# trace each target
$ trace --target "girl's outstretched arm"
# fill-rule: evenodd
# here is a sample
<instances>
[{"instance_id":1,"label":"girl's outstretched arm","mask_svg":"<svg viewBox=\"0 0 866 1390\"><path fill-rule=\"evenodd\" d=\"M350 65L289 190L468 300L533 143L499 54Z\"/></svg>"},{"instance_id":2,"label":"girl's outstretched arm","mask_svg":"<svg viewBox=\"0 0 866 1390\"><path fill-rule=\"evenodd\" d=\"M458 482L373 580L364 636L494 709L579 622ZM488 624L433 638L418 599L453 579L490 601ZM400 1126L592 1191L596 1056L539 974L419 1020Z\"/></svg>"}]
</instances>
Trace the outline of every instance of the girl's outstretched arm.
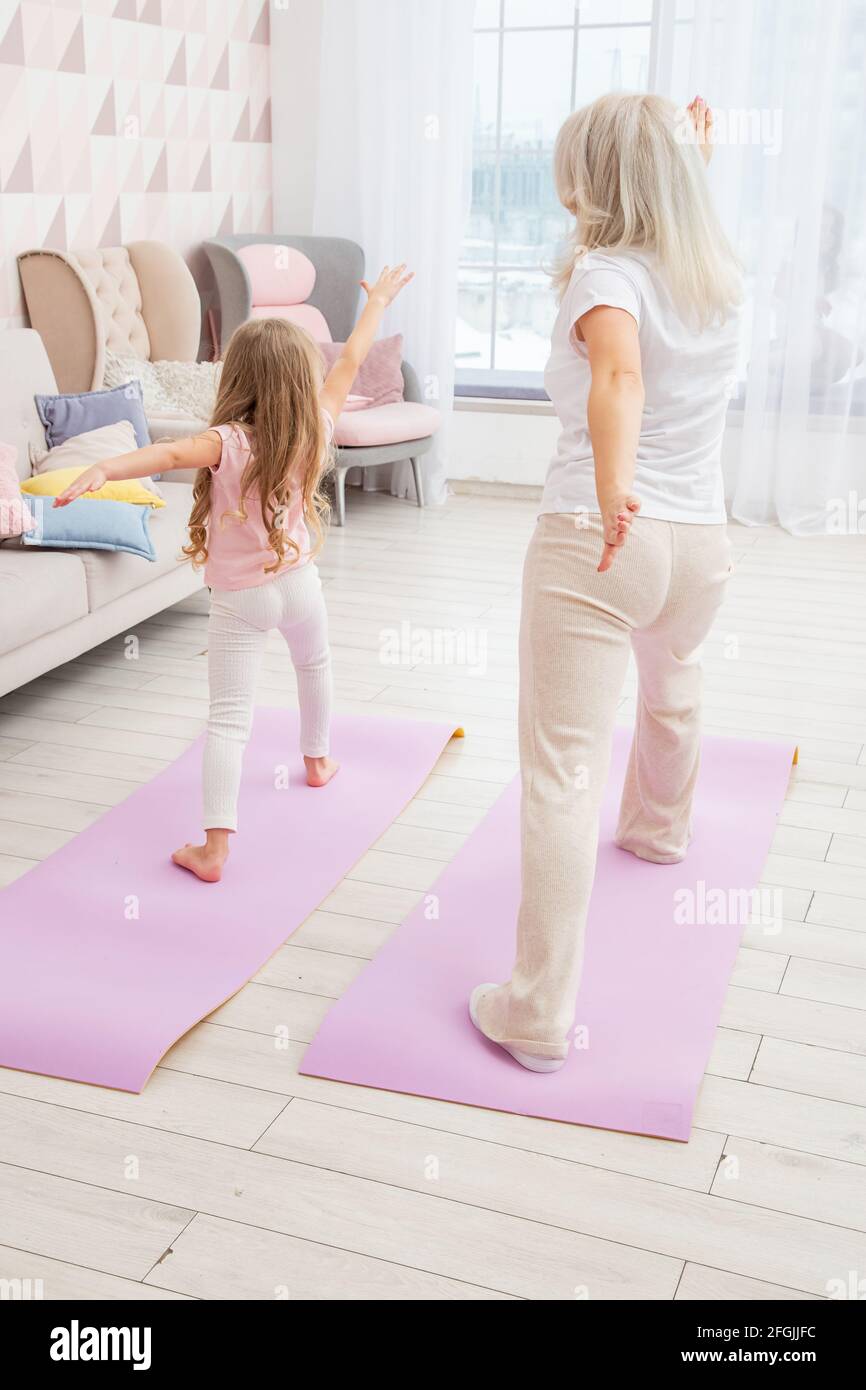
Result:
<instances>
[{"instance_id":1,"label":"girl's outstretched arm","mask_svg":"<svg viewBox=\"0 0 866 1390\"><path fill-rule=\"evenodd\" d=\"M368 296L368 301L340 356L326 377L320 396L321 405L336 420L342 410L356 376L372 345L385 310L397 295L414 277L414 272L407 273L405 262L393 269L385 267L372 287L365 281L360 282Z\"/></svg>"},{"instance_id":2,"label":"girl's outstretched arm","mask_svg":"<svg viewBox=\"0 0 866 1390\"><path fill-rule=\"evenodd\" d=\"M71 483L53 502L54 507L62 507L86 493L97 490L107 482L128 480L179 469L198 469L218 466L223 442L216 431L210 430L191 437L154 444L92 466Z\"/></svg>"}]
</instances>

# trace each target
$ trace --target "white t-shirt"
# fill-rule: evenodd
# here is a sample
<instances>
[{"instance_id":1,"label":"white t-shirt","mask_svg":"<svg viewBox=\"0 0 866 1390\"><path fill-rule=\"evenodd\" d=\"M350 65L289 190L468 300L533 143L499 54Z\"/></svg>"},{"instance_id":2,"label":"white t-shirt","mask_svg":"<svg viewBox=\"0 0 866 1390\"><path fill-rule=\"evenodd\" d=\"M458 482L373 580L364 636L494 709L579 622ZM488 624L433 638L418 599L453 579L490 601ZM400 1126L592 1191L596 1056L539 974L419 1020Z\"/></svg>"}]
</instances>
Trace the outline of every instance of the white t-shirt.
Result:
<instances>
[{"instance_id":1,"label":"white t-shirt","mask_svg":"<svg viewBox=\"0 0 866 1390\"><path fill-rule=\"evenodd\" d=\"M558 311L544 382L563 429L549 468L540 511L545 512L598 511L593 455L586 414L591 375L586 345L576 338L575 322L592 307L606 305L627 310L637 320L645 396L633 488L642 503L641 516L676 522L711 524L726 522L720 452L729 395L736 378L739 315L734 311L723 324L698 331L684 323L649 253L610 254L591 251L577 264Z\"/></svg>"}]
</instances>

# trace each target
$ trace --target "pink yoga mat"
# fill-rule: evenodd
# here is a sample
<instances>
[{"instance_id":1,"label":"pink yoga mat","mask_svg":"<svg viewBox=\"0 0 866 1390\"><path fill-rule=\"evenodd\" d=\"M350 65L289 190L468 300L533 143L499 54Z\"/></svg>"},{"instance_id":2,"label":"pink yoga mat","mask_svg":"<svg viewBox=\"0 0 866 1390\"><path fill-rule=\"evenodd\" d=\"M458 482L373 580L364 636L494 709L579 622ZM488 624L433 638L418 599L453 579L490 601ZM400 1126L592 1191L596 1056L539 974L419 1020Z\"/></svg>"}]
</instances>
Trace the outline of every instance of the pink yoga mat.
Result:
<instances>
[{"instance_id":1,"label":"pink yoga mat","mask_svg":"<svg viewBox=\"0 0 866 1390\"><path fill-rule=\"evenodd\" d=\"M433 886L439 916L432 917L428 899L415 910L331 1010L303 1058L303 1074L540 1117L687 1141L695 1099L712 1047L726 987L746 920L737 890L753 890L759 881L789 780L794 745L706 738L693 818L694 839L683 864L663 866L642 862L611 843L631 733L619 728L603 809L598 864L589 917L584 971L576 1016L590 1046L571 1052L562 1070L549 1074L529 1074L476 1031L468 1018L467 1000L474 985L508 978L513 960L515 920L519 901L519 783L513 782ZM697 919L691 925L677 924L674 913ZM712 924L719 914L736 919L723 926Z\"/></svg>"},{"instance_id":2,"label":"pink yoga mat","mask_svg":"<svg viewBox=\"0 0 866 1390\"><path fill-rule=\"evenodd\" d=\"M342 766L332 784L315 790L305 786L299 754L296 712L259 708L245 762L239 821L224 879L217 885L204 884L170 862L170 852L195 835L200 815L201 740L160 775L0 894L0 1065L138 1092L164 1053L185 1032L243 986L339 882L420 788L453 733L453 726L373 717L337 716L331 745ZM285 768L289 785L277 787Z\"/></svg>"}]
</instances>

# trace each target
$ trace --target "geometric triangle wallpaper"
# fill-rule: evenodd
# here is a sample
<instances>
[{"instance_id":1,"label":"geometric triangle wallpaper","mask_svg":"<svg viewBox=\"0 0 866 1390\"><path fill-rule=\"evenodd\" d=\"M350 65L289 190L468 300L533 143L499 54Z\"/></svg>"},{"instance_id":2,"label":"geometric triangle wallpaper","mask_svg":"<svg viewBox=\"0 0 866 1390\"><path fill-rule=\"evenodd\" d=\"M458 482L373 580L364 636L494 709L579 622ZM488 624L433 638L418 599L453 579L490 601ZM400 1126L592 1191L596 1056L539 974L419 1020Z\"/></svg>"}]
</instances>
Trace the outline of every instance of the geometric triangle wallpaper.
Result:
<instances>
[{"instance_id":1,"label":"geometric triangle wallpaper","mask_svg":"<svg viewBox=\"0 0 866 1390\"><path fill-rule=\"evenodd\" d=\"M207 303L211 295L207 268L198 246L219 231L271 231L269 0L0 0L0 328L27 323L15 257L23 249L46 245L67 249L112 245L144 238L164 240L185 255Z\"/></svg>"}]
</instances>

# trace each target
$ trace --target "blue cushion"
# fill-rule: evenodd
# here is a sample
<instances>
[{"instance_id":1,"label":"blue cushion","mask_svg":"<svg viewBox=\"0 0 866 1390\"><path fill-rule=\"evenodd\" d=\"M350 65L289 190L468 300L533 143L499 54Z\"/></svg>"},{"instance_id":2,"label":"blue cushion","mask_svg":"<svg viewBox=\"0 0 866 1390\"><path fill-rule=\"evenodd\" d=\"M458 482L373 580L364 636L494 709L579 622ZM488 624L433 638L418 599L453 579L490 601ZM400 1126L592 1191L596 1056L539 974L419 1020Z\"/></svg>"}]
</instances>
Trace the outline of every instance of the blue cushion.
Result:
<instances>
[{"instance_id":1,"label":"blue cushion","mask_svg":"<svg viewBox=\"0 0 866 1390\"><path fill-rule=\"evenodd\" d=\"M72 437L123 420L129 421L133 426L138 447L147 447L151 442L144 411L141 381L133 380L115 388L77 394L36 395L35 400L40 419L45 428L46 440L50 449L56 447Z\"/></svg>"},{"instance_id":2,"label":"blue cushion","mask_svg":"<svg viewBox=\"0 0 866 1390\"><path fill-rule=\"evenodd\" d=\"M150 508L130 503L111 500L80 498L63 507L54 508L52 498L28 497L27 501L36 523L34 528L22 535L23 545L48 548L125 551L155 562L156 555L148 527Z\"/></svg>"}]
</instances>

